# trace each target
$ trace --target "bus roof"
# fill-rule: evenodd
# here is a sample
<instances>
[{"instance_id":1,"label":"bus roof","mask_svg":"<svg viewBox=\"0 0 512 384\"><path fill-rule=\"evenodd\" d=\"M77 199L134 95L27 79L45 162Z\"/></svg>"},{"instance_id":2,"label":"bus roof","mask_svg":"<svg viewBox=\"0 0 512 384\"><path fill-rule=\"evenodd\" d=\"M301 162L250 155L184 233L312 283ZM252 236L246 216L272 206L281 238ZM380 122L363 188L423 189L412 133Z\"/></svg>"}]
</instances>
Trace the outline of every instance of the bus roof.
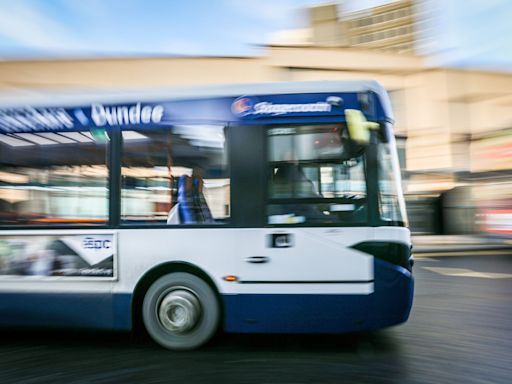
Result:
<instances>
[{"instance_id":1,"label":"bus roof","mask_svg":"<svg viewBox=\"0 0 512 384\"><path fill-rule=\"evenodd\" d=\"M48 91L34 90L19 92L12 92L0 93L0 108L14 108L29 105L35 107L69 107L92 103L121 103L137 101L163 101L195 99L203 99L247 95L267 95L288 94L323 93L335 92L340 93L349 93L374 92L379 98L387 118L393 119L392 111L387 93L381 84L373 80L353 80L341 81L332 81L284 82L242 84L194 86L177 88L157 88L114 90L109 89L87 90L70 90Z\"/></svg>"},{"instance_id":2,"label":"bus roof","mask_svg":"<svg viewBox=\"0 0 512 384\"><path fill-rule=\"evenodd\" d=\"M277 83L228 85L167 89L78 91L80 90L48 91L0 95L0 132L11 133L50 132L62 130L74 131L113 127L124 129L137 127L144 128L153 128L160 126L215 123L274 124L330 123L343 121L346 109L361 109L369 119L393 122L393 117L389 98L383 87L375 81L320 81L314 82Z\"/></svg>"}]
</instances>

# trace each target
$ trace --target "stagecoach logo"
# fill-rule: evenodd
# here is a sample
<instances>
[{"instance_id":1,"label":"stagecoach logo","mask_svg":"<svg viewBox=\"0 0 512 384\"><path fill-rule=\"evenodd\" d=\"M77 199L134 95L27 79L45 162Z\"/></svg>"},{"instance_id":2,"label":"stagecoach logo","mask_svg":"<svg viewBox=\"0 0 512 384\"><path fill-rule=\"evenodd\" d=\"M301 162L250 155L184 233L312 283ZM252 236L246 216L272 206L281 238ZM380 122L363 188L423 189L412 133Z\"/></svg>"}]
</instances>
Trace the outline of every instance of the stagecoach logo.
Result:
<instances>
[{"instance_id":1,"label":"stagecoach logo","mask_svg":"<svg viewBox=\"0 0 512 384\"><path fill-rule=\"evenodd\" d=\"M246 97L241 97L237 99L232 103L232 112L236 115L240 116L244 116L251 113L253 106L252 100Z\"/></svg>"},{"instance_id":2,"label":"stagecoach logo","mask_svg":"<svg viewBox=\"0 0 512 384\"><path fill-rule=\"evenodd\" d=\"M331 112L332 108L332 104L328 102L330 100L315 102L317 103L287 104L275 104L271 102L259 102L254 104L250 98L246 97L241 97L232 102L232 111L235 115L242 116L252 115L259 116L265 115L272 116L301 113L322 113Z\"/></svg>"}]
</instances>

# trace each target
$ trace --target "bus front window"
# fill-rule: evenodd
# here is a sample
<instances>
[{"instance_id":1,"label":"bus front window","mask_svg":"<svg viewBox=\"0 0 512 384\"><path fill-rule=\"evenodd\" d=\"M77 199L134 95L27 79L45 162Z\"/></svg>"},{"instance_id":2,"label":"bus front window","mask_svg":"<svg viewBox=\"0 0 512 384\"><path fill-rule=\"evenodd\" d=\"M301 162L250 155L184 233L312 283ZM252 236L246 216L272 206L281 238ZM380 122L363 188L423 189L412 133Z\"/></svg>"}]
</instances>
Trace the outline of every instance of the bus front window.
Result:
<instances>
[{"instance_id":1,"label":"bus front window","mask_svg":"<svg viewBox=\"0 0 512 384\"><path fill-rule=\"evenodd\" d=\"M323 225L328 224L345 225L364 224L367 220L367 198L365 175L365 154L350 154L351 149L345 135L345 126L327 124L322 125L283 127L270 128L267 133L269 168L269 203L267 209L268 224L302 224Z\"/></svg>"},{"instance_id":2,"label":"bus front window","mask_svg":"<svg viewBox=\"0 0 512 384\"><path fill-rule=\"evenodd\" d=\"M404 200L401 186L400 169L396 152L394 139L387 143L381 142L378 146L378 163L379 185L379 208L381 220L390 224L403 226L407 225L407 219Z\"/></svg>"}]
</instances>

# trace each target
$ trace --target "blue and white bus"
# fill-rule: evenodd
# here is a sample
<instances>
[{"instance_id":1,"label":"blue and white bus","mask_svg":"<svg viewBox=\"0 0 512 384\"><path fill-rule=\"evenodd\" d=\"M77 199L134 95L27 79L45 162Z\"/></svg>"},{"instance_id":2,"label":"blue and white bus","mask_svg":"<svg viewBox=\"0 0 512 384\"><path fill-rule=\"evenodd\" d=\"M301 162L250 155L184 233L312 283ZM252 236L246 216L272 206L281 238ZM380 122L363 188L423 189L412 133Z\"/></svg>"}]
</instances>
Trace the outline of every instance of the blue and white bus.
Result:
<instances>
[{"instance_id":1,"label":"blue and white bus","mask_svg":"<svg viewBox=\"0 0 512 384\"><path fill-rule=\"evenodd\" d=\"M0 326L17 326L130 330L142 324L156 342L169 349L193 349L206 343L217 330L241 333L333 333L375 330L407 321L412 304L413 288L411 247L392 126L393 119L387 92L374 81L337 81L331 82L254 84L168 91L91 94L63 93L5 100L0 107Z\"/></svg>"}]
</instances>

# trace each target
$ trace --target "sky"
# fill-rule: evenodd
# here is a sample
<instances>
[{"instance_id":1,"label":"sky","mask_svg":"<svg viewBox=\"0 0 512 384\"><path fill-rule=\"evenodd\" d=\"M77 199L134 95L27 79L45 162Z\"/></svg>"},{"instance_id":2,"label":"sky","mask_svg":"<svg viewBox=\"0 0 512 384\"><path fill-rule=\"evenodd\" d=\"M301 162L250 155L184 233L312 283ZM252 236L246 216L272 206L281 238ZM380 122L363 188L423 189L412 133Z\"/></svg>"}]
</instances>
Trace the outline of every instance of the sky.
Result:
<instances>
[{"instance_id":1,"label":"sky","mask_svg":"<svg viewBox=\"0 0 512 384\"><path fill-rule=\"evenodd\" d=\"M99 56L225 55L240 56L264 54L262 45L270 43L273 33L282 30L307 26L306 6L327 2L321 0L79 0L0 0L0 59ZM505 0L430 0L427 7L435 16L430 24L431 43L422 50L430 55L433 61L442 65L504 69L512 68L512 1ZM342 5L348 10L358 10L388 2L390 0L345 0Z\"/></svg>"}]
</instances>

